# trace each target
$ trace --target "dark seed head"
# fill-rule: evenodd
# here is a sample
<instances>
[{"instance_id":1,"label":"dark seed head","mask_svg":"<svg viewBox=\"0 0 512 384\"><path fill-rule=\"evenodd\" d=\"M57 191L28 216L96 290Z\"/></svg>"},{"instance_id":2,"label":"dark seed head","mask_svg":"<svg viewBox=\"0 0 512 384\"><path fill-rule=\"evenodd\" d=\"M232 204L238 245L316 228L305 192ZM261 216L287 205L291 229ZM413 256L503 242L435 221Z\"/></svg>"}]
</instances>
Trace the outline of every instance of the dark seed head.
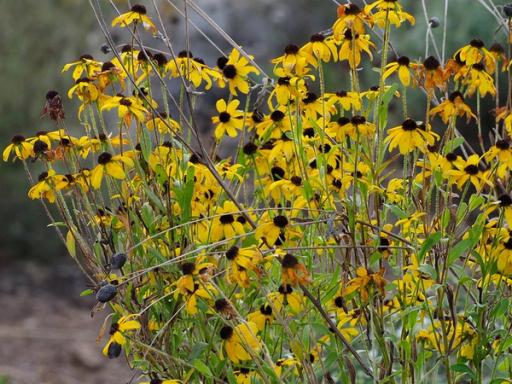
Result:
<instances>
[{"instance_id":1,"label":"dark seed head","mask_svg":"<svg viewBox=\"0 0 512 384\"><path fill-rule=\"evenodd\" d=\"M405 66L408 67L410 63L410 59L409 58L405 56L402 56L397 59L397 63L401 66Z\"/></svg>"},{"instance_id":2,"label":"dark seed head","mask_svg":"<svg viewBox=\"0 0 512 384\"><path fill-rule=\"evenodd\" d=\"M121 345L115 342L112 342L109 346L107 353L109 359L113 359L119 357L121 352Z\"/></svg>"},{"instance_id":3,"label":"dark seed head","mask_svg":"<svg viewBox=\"0 0 512 384\"><path fill-rule=\"evenodd\" d=\"M112 62L108 61L104 63L103 63L101 68L101 72L105 72L115 68L115 66Z\"/></svg>"},{"instance_id":4,"label":"dark seed head","mask_svg":"<svg viewBox=\"0 0 512 384\"><path fill-rule=\"evenodd\" d=\"M435 57L431 56L430 55L423 63L425 69L430 70L435 70L439 68L440 67L440 63L439 62Z\"/></svg>"},{"instance_id":5,"label":"dark seed head","mask_svg":"<svg viewBox=\"0 0 512 384\"><path fill-rule=\"evenodd\" d=\"M380 237L379 242L378 250L381 251L381 252L386 250L389 249L390 243L389 239L388 239L384 237Z\"/></svg>"},{"instance_id":6,"label":"dark seed head","mask_svg":"<svg viewBox=\"0 0 512 384\"><path fill-rule=\"evenodd\" d=\"M59 95L59 93L58 92L54 90L49 90L51 91L48 91L46 95L46 99L49 101L53 100L55 97Z\"/></svg>"},{"instance_id":7,"label":"dark seed head","mask_svg":"<svg viewBox=\"0 0 512 384\"><path fill-rule=\"evenodd\" d=\"M112 284L108 283L104 285L97 291L96 296L96 298L99 302L104 303L111 301L116 295L117 293L117 287Z\"/></svg>"},{"instance_id":8,"label":"dark seed head","mask_svg":"<svg viewBox=\"0 0 512 384\"><path fill-rule=\"evenodd\" d=\"M454 103L455 99L460 98L462 102L463 100L464 102L464 98L462 93L458 91L454 91L456 92L451 93L449 97L449 100Z\"/></svg>"},{"instance_id":9,"label":"dark seed head","mask_svg":"<svg viewBox=\"0 0 512 384\"><path fill-rule=\"evenodd\" d=\"M252 155L256 153L258 149L258 147L255 143L251 142L248 142L248 143L244 145L243 150L244 154L248 155Z\"/></svg>"},{"instance_id":10,"label":"dark seed head","mask_svg":"<svg viewBox=\"0 0 512 384\"><path fill-rule=\"evenodd\" d=\"M271 175L273 180L275 181L283 179L285 174L285 170L282 168L278 166L271 168Z\"/></svg>"},{"instance_id":11,"label":"dark seed head","mask_svg":"<svg viewBox=\"0 0 512 384\"><path fill-rule=\"evenodd\" d=\"M109 45L105 43L104 43L100 46L100 50L103 54L107 54L111 52L111 49Z\"/></svg>"},{"instance_id":12,"label":"dark seed head","mask_svg":"<svg viewBox=\"0 0 512 384\"><path fill-rule=\"evenodd\" d=\"M235 220L233 215L231 214L223 214L225 215L221 215L219 219L222 224L227 225L232 224Z\"/></svg>"},{"instance_id":13,"label":"dark seed head","mask_svg":"<svg viewBox=\"0 0 512 384\"><path fill-rule=\"evenodd\" d=\"M112 160L112 156L111 154L107 152L104 152L100 154L98 158L98 163L102 165L104 165L108 163Z\"/></svg>"},{"instance_id":14,"label":"dark seed head","mask_svg":"<svg viewBox=\"0 0 512 384\"><path fill-rule=\"evenodd\" d=\"M45 180L48 176L48 172L44 171L46 172L42 172L38 177L38 181L40 182Z\"/></svg>"},{"instance_id":15,"label":"dark seed head","mask_svg":"<svg viewBox=\"0 0 512 384\"><path fill-rule=\"evenodd\" d=\"M281 294L289 294L293 292L293 289L291 285L289 284L285 284L287 285L280 285L278 289L278 292Z\"/></svg>"},{"instance_id":16,"label":"dark seed head","mask_svg":"<svg viewBox=\"0 0 512 384\"><path fill-rule=\"evenodd\" d=\"M260 312L264 315L268 316L272 315L272 308L268 305L262 305L260 308Z\"/></svg>"},{"instance_id":17,"label":"dark seed head","mask_svg":"<svg viewBox=\"0 0 512 384\"><path fill-rule=\"evenodd\" d=\"M364 124L366 123L366 119L365 117L356 115L351 118L351 123L355 125Z\"/></svg>"},{"instance_id":18,"label":"dark seed head","mask_svg":"<svg viewBox=\"0 0 512 384\"><path fill-rule=\"evenodd\" d=\"M512 4L508 4L504 6L503 9L504 14L509 18L512 18Z\"/></svg>"},{"instance_id":19,"label":"dark seed head","mask_svg":"<svg viewBox=\"0 0 512 384\"><path fill-rule=\"evenodd\" d=\"M123 267L127 260L127 256L125 253L119 252L112 256L111 267L115 269L120 269Z\"/></svg>"},{"instance_id":20,"label":"dark seed head","mask_svg":"<svg viewBox=\"0 0 512 384\"><path fill-rule=\"evenodd\" d=\"M482 71L484 71L484 68L483 64L479 63L475 63L477 64L473 64L472 67L474 69L481 72Z\"/></svg>"},{"instance_id":21,"label":"dark seed head","mask_svg":"<svg viewBox=\"0 0 512 384\"><path fill-rule=\"evenodd\" d=\"M155 378L151 380L150 383L151 384L161 384L164 382L161 379Z\"/></svg>"},{"instance_id":22,"label":"dark seed head","mask_svg":"<svg viewBox=\"0 0 512 384\"><path fill-rule=\"evenodd\" d=\"M178 58L193 58L193 55L191 51L183 50L178 53Z\"/></svg>"},{"instance_id":23,"label":"dark seed head","mask_svg":"<svg viewBox=\"0 0 512 384\"><path fill-rule=\"evenodd\" d=\"M145 15L147 12L145 6L137 4L136 4L132 6L131 11L140 14Z\"/></svg>"},{"instance_id":24,"label":"dark seed head","mask_svg":"<svg viewBox=\"0 0 512 384\"><path fill-rule=\"evenodd\" d=\"M298 176L292 176L290 179L291 182L296 186L301 186L302 184L302 178Z\"/></svg>"},{"instance_id":25,"label":"dark seed head","mask_svg":"<svg viewBox=\"0 0 512 384\"><path fill-rule=\"evenodd\" d=\"M450 162L453 162L457 160L458 156L458 155L452 152L451 152L447 154L446 154L445 158Z\"/></svg>"},{"instance_id":26,"label":"dark seed head","mask_svg":"<svg viewBox=\"0 0 512 384\"><path fill-rule=\"evenodd\" d=\"M298 45L290 44L286 46L284 50L285 54L289 55L293 55L298 53L299 49Z\"/></svg>"},{"instance_id":27,"label":"dark seed head","mask_svg":"<svg viewBox=\"0 0 512 384\"><path fill-rule=\"evenodd\" d=\"M501 139L503 140L498 140L495 145L496 145L497 148L501 150L506 150L510 149L510 142L507 140Z\"/></svg>"},{"instance_id":28,"label":"dark seed head","mask_svg":"<svg viewBox=\"0 0 512 384\"><path fill-rule=\"evenodd\" d=\"M336 94L338 97L342 98L347 96L348 95L347 91L341 90L342 91L337 91Z\"/></svg>"},{"instance_id":29,"label":"dark seed head","mask_svg":"<svg viewBox=\"0 0 512 384\"><path fill-rule=\"evenodd\" d=\"M237 246L234 246L232 247L226 251L226 258L229 260L234 260L237 255L238 255L239 249Z\"/></svg>"},{"instance_id":30,"label":"dark seed head","mask_svg":"<svg viewBox=\"0 0 512 384\"><path fill-rule=\"evenodd\" d=\"M315 135L315 131L313 127L309 127L303 130L303 135L304 137L313 138Z\"/></svg>"},{"instance_id":31,"label":"dark seed head","mask_svg":"<svg viewBox=\"0 0 512 384\"><path fill-rule=\"evenodd\" d=\"M339 308L343 308L344 301L342 297L341 296L337 296L334 301L335 305Z\"/></svg>"},{"instance_id":32,"label":"dark seed head","mask_svg":"<svg viewBox=\"0 0 512 384\"><path fill-rule=\"evenodd\" d=\"M467 166L464 169L464 171L468 174L474 176L472 175L476 175L479 173L479 169L477 165L472 164Z\"/></svg>"},{"instance_id":33,"label":"dark seed head","mask_svg":"<svg viewBox=\"0 0 512 384\"><path fill-rule=\"evenodd\" d=\"M252 120L256 123L259 123L263 121L264 117L262 113L257 109L255 109L252 114L251 116Z\"/></svg>"},{"instance_id":34,"label":"dark seed head","mask_svg":"<svg viewBox=\"0 0 512 384\"><path fill-rule=\"evenodd\" d=\"M479 49L484 47L485 45L483 41L479 39L474 39L470 41L470 46L475 48L479 48Z\"/></svg>"},{"instance_id":35,"label":"dark seed head","mask_svg":"<svg viewBox=\"0 0 512 384\"><path fill-rule=\"evenodd\" d=\"M231 117L231 115L227 112L224 111L219 114L219 118L220 122L225 123L229 122Z\"/></svg>"},{"instance_id":36,"label":"dark seed head","mask_svg":"<svg viewBox=\"0 0 512 384\"><path fill-rule=\"evenodd\" d=\"M153 59L157 64L158 66L162 67L166 65L168 61L166 56L162 53L157 53L153 55Z\"/></svg>"},{"instance_id":37,"label":"dark seed head","mask_svg":"<svg viewBox=\"0 0 512 384\"><path fill-rule=\"evenodd\" d=\"M35 154L39 154L43 153L48 150L48 144L45 142L41 140L37 140L34 142L33 149L33 150Z\"/></svg>"},{"instance_id":38,"label":"dark seed head","mask_svg":"<svg viewBox=\"0 0 512 384\"><path fill-rule=\"evenodd\" d=\"M233 79L236 77L237 73L236 67L234 65L230 64L227 65L226 64L222 70L224 75L227 79Z\"/></svg>"},{"instance_id":39,"label":"dark seed head","mask_svg":"<svg viewBox=\"0 0 512 384\"><path fill-rule=\"evenodd\" d=\"M214 306L216 310L216 311L221 312L225 311L230 306L227 300L223 298L222 298L215 300Z\"/></svg>"},{"instance_id":40,"label":"dark seed head","mask_svg":"<svg viewBox=\"0 0 512 384\"><path fill-rule=\"evenodd\" d=\"M497 43L495 43L488 49L492 52L499 54L503 54L505 52L504 48L501 44Z\"/></svg>"},{"instance_id":41,"label":"dark seed head","mask_svg":"<svg viewBox=\"0 0 512 384\"><path fill-rule=\"evenodd\" d=\"M224 326L220 331L220 335L221 339L226 340L227 340L232 336L233 332L233 328L229 326Z\"/></svg>"},{"instance_id":42,"label":"dark seed head","mask_svg":"<svg viewBox=\"0 0 512 384\"><path fill-rule=\"evenodd\" d=\"M416 122L414 120L410 119L406 119L402 124L402 127L404 131L412 131L418 128L418 126Z\"/></svg>"},{"instance_id":43,"label":"dark seed head","mask_svg":"<svg viewBox=\"0 0 512 384\"><path fill-rule=\"evenodd\" d=\"M275 122L278 122L284 119L285 115L282 111L278 110L276 110L272 112L270 116L271 120Z\"/></svg>"},{"instance_id":44,"label":"dark seed head","mask_svg":"<svg viewBox=\"0 0 512 384\"><path fill-rule=\"evenodd\" d=\"M289 223L287 218L286 217L282 215L279 215L273 218L273 224L280 228L285 228L288 224Z\"/></svg>"},{"instance_id":45,"label":"dark seed head","mask_svg":"<svg viewBox=\"0 0 512 384\"><path fill-rule=\"evenodd\" d=\"M16 135L12 137L11 142L11 143L15 145L23 143L25 141L25 137L20 135Z\"/></svg>"},{"instance_id":46,"label":"dark seed head","mask_svg":"<svg viewBox=\"0 0 512 384\"><path fill-rule=\"evenodd\" d=\"M195 269L195 264L190 262L186 262L181 265L181 268L183 275L192 275Z\"/></svg>"},{"instance_id":47,"label":"dark seed head","mask_svg":"<svg viewBox=\"0 0 512 384\"><path fill-rule=\"evenodd\" d=\"M79 58L79 60L85 61L86 60L94 60L92 55L88 54L82 54Z\"/></svg>"},{"instance_id":48,"label":"dark seed head","mask_svg":"<svg viewBox=\"0 0 512 384\"><path fill-rule=\"evenodd\" d=\"M429 23L430 27L433 29L434 29L440 26L440 22L439 18L434 16L435 17L430 18Z\"/></svg>"},{"instance_id":49,"label":"dark seed head","mask_svg":"<svg viewBox=\"0 0 512 384\"><path fill-rule=\"evenodd\" d=\"M504 243L505 248L508 250L512 250L512 238L509 239L509 240Z\"/></svg>"},{"instance_id":50,"label":"dark seed head","mask_svg":"<svg viewBox=\"0 0 512 384\"><path fill-rule=\"evenodd\" d=\"M350 119L346 117L341 117L337 119L337 123L339 126L343 126L349 123L350 123Z\"/></svg>"},{"instance_id":51,"label":"dark seed head","mask_svg":"<svg viewBox=\"0 0 512 384\"><path fill-rule=\"evenodd\" d=\"M315 102L318 98L318 97L315 93L311 92L307 92L306 96L307 97L302 100L305 104L309 104Z\"/></svg>"},{"instance_id":52,"label":"dark seed head","mask_svg":"<svg viewBox=\"0 0 512 384\"><path fill-rule=\"evenodd\" d=\"M223 70L226 65L229 59L223 56L218 58L216 64L219 69Z\"/></svg>"},{"instance_id":53,"label":"dark seed head","mask_svg":"<svg viewBox=\"0 0 512 384\"><path fill-rule=\"evenodd\" d=\"M280 77L277 81L278 85L283 85L287 86L290 85L290 77Z\"/></svg>"},{"instance_id":54,"label":"dark seed head","mask_svg":"<svg viewBox=\"0 0 512 384\"><path fill-rule=\"evenodd\" d=\"M317 34L312 35L310 39L310 42L323 42L325 40L325 36L324 35L320 33L315 33Z\"/></svg>"},{"instance_id":55,"label":"dark seed head","mask_svg":"<svg viewBox=\"0 0 512 384\"><path fill-rule=\"evenodd\" d=\"M287 253L289 254L285 254L282 259L281 262L283 268L292 268L296 267L299 263L297 258L291 254Z\"/></svg>"},{"instance_id":56,"label":"dark seed head","mask_svg":"<svg viewBox=\"0 0 512 384\"><path fill-rule=\"evenodd\" d=\"M132 105L132 103L128 98L124 98L124 97L119 101L120 105L126 106L128 107Z\"/></svg>"},{"instance_id":57,"label":"dark seed head","mask_svg":"<svg viewBox=\"0 0 512 384\"><path fill-rule=\"evenodd\" d=\"M499 197L500 203L500 207L507 207L511 205L512 205L512 199L509 194L505 194Z\"/></svg>"}]
</instances>

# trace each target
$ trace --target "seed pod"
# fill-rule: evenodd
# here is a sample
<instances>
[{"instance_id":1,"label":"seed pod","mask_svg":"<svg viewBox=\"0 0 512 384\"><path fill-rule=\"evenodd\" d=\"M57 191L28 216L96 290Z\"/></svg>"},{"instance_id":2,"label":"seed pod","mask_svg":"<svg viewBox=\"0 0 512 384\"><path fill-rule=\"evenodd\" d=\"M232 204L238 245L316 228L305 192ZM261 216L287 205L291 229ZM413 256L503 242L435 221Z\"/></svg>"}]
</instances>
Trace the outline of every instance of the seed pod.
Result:
<instances>
[{"instance_id":1,"label":"seed pod","mask_svg":"<svg viewBox=\"0 0 512 384\"><path fill-rule=\"evenodd\" d=\"M111 49L109 45L105 43L101 45L100 49L102 53L106 54L110 53Z\"/></svg>"},{"instance_id":2,"label":"seed pod","mask_svg":"<svg viewBox=\"0 0 512 384\"><path fill-rule=\"evenodd\" d=\"M503 7L504 14L509 18L512 18L512 3L510 3L506 5Z\"/></svg>"},{"instance_id":3,"label":"seed pod","mask_svg":"<svg viewBox=\"0 0 512 384\"><path fill-rule=\"evenodd\" d=\"M117 292L117 287L112 284L108 283L104 285L97 291L96 296L96 298L99 302L104 303L108 302L114 298L116 296Z\"/></svg>"},{"instance_id":4,"label":"seed pod","mask_svg":"<svg viewBox=\"0 0 512 384\"><path fill-rule=\"evenodd\" d=\"M112 342L109 346L107 353L109 359L113 359L119 357L121 352L121 345L115 342Z\"/></svg>"},{"instance_id":5,"label":"seed pod","mask_svg":"<svg viewBox=\"0 0 512 384\"><path fill-rule=\"evenodd\" d=\"M125 253L119 252L112 256L111 267L114 269L121 269L124 265L125 264L127 259L127 255Z\"/></svg>"},{"instance_id":6,"label":"seed pod","mask_svg":"<svg viewBox=\"0 0 512 384\"><path fill-rule=\"evenodd\" d=\"M440 22L439 18L434 16L435 17L430 18L429 22L430 26L432 29L436 28L440 26Z\"/></svg>"}]
</instances>

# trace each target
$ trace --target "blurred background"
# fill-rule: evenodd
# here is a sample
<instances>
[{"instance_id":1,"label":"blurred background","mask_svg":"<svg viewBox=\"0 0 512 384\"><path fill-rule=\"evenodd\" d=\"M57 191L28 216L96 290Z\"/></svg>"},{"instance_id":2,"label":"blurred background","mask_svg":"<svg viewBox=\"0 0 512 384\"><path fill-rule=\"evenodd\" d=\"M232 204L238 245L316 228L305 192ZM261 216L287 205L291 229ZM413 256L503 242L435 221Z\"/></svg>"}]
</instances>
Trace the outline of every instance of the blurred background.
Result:
<instances>
[{"instance_id":1,"label":"blurred background","mask_svg":"<svg viewBox=\"0 0 512 384\"><path fill-rule=\"evenodd\" d=\"M27 196L29 186L21 162L0 164L1 195L0 202L0 295L0 384L13 383L128 383L134 375L123 360L107 361L101 356L101 345L94 342L102 320L102 313L91 319L92 299L78 296L86 287L77 267L72 264L38 201L30 201ZM60 74L62 66L87 52L102 62L111 58L100 50L104 40L88 1L80 0L0 0L0 51L2 55L0 62L0 148L5 148L14 134L32 136L38 131L55 129L50 120L40 118L47 90L54 89L61 93L66 114L66 124L73 132L79 132L79 123L76 118L76 107L65 96L72 83L70 73ZM329 0L196 0L198 4L229 34L245 48L268 73L272 73L271 58L282 54L283 47L291 43L302 45L313 33L329 29L336 17L336 1ZM474 38L480 38L489 46L495 42L505 43L503 31L498 29L495 19L475 0L451 0L448 21L447 54L451 55L456 49ZM405 24L398 32L393 31L392 40L399 53L415 59L425 58L425 36L427 25L420 0L404 1L403 5L417 20L415 29ZM167 0L157 0L176 51L181 51L185 46L183 19ZM213 66L219 53L191 26L191 51ZM327 68L327 90L339 90L348 86L345 67L334 63ZM442 38L444 0L426 0L428 18L437 16L441 25L432 32L440 47ZM231 49L203 20L189 10L191 19L226 52ZM101 1L106 20L111 20L115 13L107 1ZM378 76L376 72L366 71L369 75L361 81L367 86L374 85ZM124 31L114 30L113 36L118 44L126 43ZM139 1L147 7L149 16L155 15L152 1ZM213 104L205 99L203 112L207 119ZM123 12L129 8L127 2L116 0L115 4ZM412 109L411 116L420 119L424 111ZM163 46L148 40L148 44L158 48ZM182 7L183 1L175 0L174 4ZM494 1L499 7L508 1ZM378 62L365 65L378 67ZM424 97L418 91L417 99Z\"/></svg>"}]
</instances>

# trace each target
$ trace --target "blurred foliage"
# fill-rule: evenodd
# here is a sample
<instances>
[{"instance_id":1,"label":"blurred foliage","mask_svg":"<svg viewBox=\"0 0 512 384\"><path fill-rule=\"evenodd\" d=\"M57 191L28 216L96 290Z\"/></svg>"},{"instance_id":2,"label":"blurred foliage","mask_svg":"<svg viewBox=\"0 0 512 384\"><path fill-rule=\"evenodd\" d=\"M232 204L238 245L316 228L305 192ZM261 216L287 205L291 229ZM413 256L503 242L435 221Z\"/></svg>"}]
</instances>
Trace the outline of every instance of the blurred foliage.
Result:
<instances>
[{"instance_id":1,"label":"blurred foliage","mask_svg":"<svg viewBox=\"0 0 512 384\"><path fill-rule=\"evenodd\" d=\"M59 74L62 64L76 58L78 48L98 46L99 36L90 35L90 31L95 31L96 23L87 2L80 0L52 0L51 2L26 0L2 0L2 11L0 15L0 51L2 55L0 62L0 71L2 78L2 91L0 95L0 140L3 149L14 134L33 135L38 131L55 129L49 121L40 119L40 115L44 102L46 92L50 89L57 89L63 94L70 83ZM20 170L21 164L3 163L0 169L2 196L0 203L0 216L3 223L3 229L0 233L0 261L6 261L33 258L45 261L55 257L56 253L63 253L53 228L45 228L49 221L38 201L27 200L28 183Z\"/></svg>"},{"instance_id":2,"label":"blurred foliage","mask_svg":"<svg viewBox=\"0 0 512 384\"><path fill-rule=\"evenodd\" d=\"M65 95L70 85L69 76L60 76L63 63L73 61L83 53L89 53L103 61L105 57L99 50L103 38L87 1L73 0L34 1L30 0L0 0L4 10L0 14L0 41L2 85L0 96L0 141L2 149L14 134L29 136L41 130L53 130L51 122L39 118L44 102L44 96L49 89L57 89L63 96L68 128L77 122L74 112ZM321 26L331 24L336 17L335 5L333 1L291 0L276 2L272 0L241 1L211 0L203 4L211 16L267 69L271 70L270 57L277 56L288 43L302 44ZM0 216L4 224L0 236L0 260L23 260L29 258L45 261L53 259L64 252L53 229L45 227L49 221L39 203L27 198L28 183L19 169L22 165L9 163L0 167L3 195L0 201ZM452 55L456 44L479 37L489 46L496 41L505 44L503 32L488 27L496 24L494 18L475 0L451 0L450 4L447 41L447 55ZM403 27L399 32L393 31L392 38L411 59L424 58L426 23L420 1L404 1L404 7L417 18L417 28ZM444 0L425 0L430 16L439 18L441 24L433 33L441 49ZM183 49L183 23L178 22L178 17L170 8L164 18L177 38L176 48ZM219 54L195 32L191 46L206 59L213 60ZM332 89L348 88L348 81L333 70L326 74L327 86ZM363 79L364 86L371 86L378 77L376 72L374 78ZM496 5L506 4L507 0L495 0ZM222 46L227 46L216 36L215 40ZM117 6L124 7L124 1L119 1ZM202 23L211 36L215 35ZM410 115L421 119L411 110ZM435 50L430 46L430 55ZM148 9L153 9L148 1Z\"/></svg>"}]
</instances>

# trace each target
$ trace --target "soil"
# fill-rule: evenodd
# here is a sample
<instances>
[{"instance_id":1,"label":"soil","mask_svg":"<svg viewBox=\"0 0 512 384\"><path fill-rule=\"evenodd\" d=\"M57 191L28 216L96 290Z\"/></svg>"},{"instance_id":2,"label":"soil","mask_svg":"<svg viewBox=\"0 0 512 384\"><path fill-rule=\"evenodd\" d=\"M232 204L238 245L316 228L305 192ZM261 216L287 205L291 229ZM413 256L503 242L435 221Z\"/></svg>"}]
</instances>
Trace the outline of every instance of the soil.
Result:
<instances>
[{"instance_id":1,"label":"soil","mask_svg":"<svg viewBox=\"0 0 512 384\"><path fill-rule=\"evenodd\" d=\"M92 319L90 313L95 302L92 297L79 297L80 292L87 288L76 267L65 261L51 268L33 264L24 265L0 270L0 384L80 384L95 384L102 383L117 384L137 382L137 372L131 371L123 356L111 361L101 354L107 335L98 344L96 341L99 330L108 311L98 312Z\"/></svg>"}]
</instances>

